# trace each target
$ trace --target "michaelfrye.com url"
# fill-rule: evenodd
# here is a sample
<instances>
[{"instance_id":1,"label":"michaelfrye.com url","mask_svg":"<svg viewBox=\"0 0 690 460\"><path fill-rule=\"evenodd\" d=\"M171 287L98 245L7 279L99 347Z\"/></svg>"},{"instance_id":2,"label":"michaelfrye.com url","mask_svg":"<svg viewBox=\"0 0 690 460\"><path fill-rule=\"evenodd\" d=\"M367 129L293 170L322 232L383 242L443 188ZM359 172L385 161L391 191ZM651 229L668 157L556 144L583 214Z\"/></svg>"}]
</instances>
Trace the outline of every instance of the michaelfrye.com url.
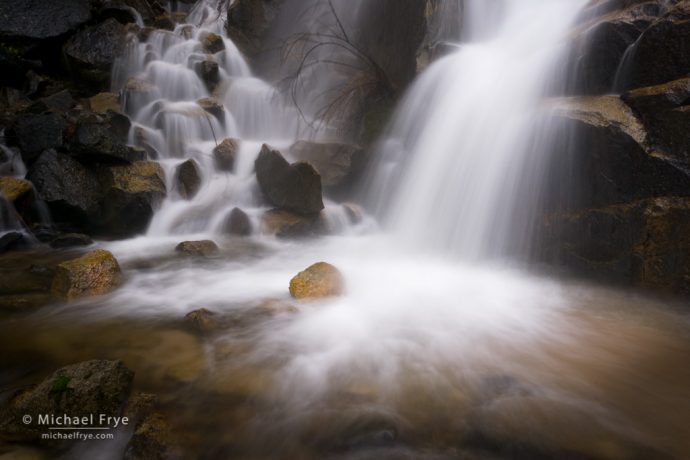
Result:
<instances>
[{"instance_id":1,"label":"michaelfrye.com url","mask_svg":"<svg viewBox=\"0 0 690 460\"><path fill-rule=\"evenodd\" d=\"M56 432L41 433L41 440L80 440L84 441L93 440L107 440L114 439L114 435L111 433L92 433L76 431L68 432L62 432L54 431Z\"/></svg>"}]
</instances>

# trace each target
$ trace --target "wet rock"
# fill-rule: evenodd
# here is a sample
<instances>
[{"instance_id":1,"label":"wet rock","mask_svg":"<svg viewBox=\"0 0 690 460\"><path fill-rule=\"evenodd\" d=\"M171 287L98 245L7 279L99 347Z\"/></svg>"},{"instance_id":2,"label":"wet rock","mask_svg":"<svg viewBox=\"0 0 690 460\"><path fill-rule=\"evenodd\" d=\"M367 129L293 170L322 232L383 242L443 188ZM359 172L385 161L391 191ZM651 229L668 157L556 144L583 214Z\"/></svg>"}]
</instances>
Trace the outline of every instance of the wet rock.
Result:
<instances>
[{"instance_id":1,"label":"wet rock","mask_svg":"<svg viewBox=\"0 0 690 460\"><path fill-rule=\"evenodd\" d=\"M140 161L127 165L110 167L101 174L101 181L105 186L106 190L101 209L101 217L97 228L106 234L124 237L132 236L144 232L147 228L155 212L159 207L166 195L165 176L161 167L158 163L150 161Z\"/></svg>"},{"instance_id":2,"label":"wet rock","mask_svg":"<svg viewBox=\"0 0 690 460\"><path fill-rule=\"evenodd\" d=\"M111 18L100 24L84 29L72 37L65 45L63 50L71 71L76 78L91 82L98 88L105 88L109 86L112 66L116 58L121 55L126 44L126 31L124 26Z\"/></svg>"},{"instance_id":3,"label":"wet rock","mask_svg":"<svg viewBox=\"0 0 690 460\"><path fill-rule=\"evenodd\" d=\"M324 207L322 199L321 179L314 167L307 163L301 163L289 164L280 152L264 145L255 163L256 175L261 189L268 202L279 208L305 215L319 213Z\"/></svg>"},{"instance_id":4,"label":"wet rock","mask_svg":"<svg viewBox=\"0 0 690 460\"><path fill-rule=\"evenodd\" d=\"M19 294L0 294L0 311L8 313L19 312L25 312L37 309L49 304L53 301L50 294L29 292L31 293Z\"/></svg>"},{"instance_id":5,"label":"wet rock","mask_svg":"<svg viewBox=\"0 0 690 460\"><path fill-rule=\"evenodd\" d=\"M117 94L108 92L102 92L88 99L88 105L90 110L95 113L104 114L110 110L117 112L121 112L119 97Z\"/></svg>"},{"instance_id":6,"label":"wet rock","mask_svg":"<svg viewBox=\"0 0 690 460\"><path fill-rule=\"evenodd\" d=\"M185 322L190 325L193 330L204 334L216 331L222 327L218 314L202 307L201 309L195 310L185 315Z\"/></svg>"},{"instance_id":7,"label":"wet rock","mask_svg":"<svg viewBox=\"0 0 690 460\"><path fill-rule=\"evenodd\" d=\"M227 172L233 172L234 167L239 149L239 140L228 138L222 141L213 151L214 163L217 170Z\"/></svg>"},{"instance_id":8,"label":"wet rock","mask_svg":"<svg viewBox=\"0 0 690 460\"><path fill-rule=\"evenodd\" d=\"M135 431L125 450L124 456L124 460L174 459L183 457L177 445L178 437L173 433L169 424L165 416L160 413L153 413L137 424Z\"/></svg>"},{"instance_id":9,"label":"wet rock","mask_svg":"<svg viewBox=\"0 0 690 460\"><path fill-rule=\"evenodd\" d=\"M193 159L189 159L176 167L175 174L175 182L177 186L177 189L181 196L186 199L192 199L198 192L201 186L201 174L198 165Z\"/></svg>"},{"instance_id":10,"label":"wet rock","mask_svg":"<svg viewBox=\"0 0 690 460\"><path fill-rule=\"evenodd\" d=\"M22 157L25 163L29 164L45 150L54 148L58 148L63 145L66 123L62 117L53 113L46 113L42 114L27 114L19 116L7 134L9 140L16 144L20 149L22 153Z\"/></svg>"},{"instance_id":11,"label":"wet rock","mask_svg":"<svg viewBox=\"0 0 690 460\"><path fill-rule=\"evenodd\" d=\"M104 294L110 292L121 284L122 278L120 267L114 256L108 251L98 249L88 253L79 258L62 263L57 266L56 273L51 288L51 292L54 297L65 300L71 300L79 298Z\"/></svg>"},{"instance_id":12,"label":"wet rock","mask_svg":"<svg viewBox=\"0 0 690 460\"><path fill-rule=\"evenodd\" d=\"M75 233L69 233L65 234L62 234L53 239L50 243L51 247L56 249L63 248L85 246L91 245L93 241L88 235Z\"/></svg>"},{"instance_id":13,"label":"wet rock","mask_svg":"<svg viewBox=\"0 0 690 460\"><path fill-rule=\"evenodd\" d=\"M207 59L198 63L196 66L196 71L200 78L204 83L207 88L210 92L214 91L220 82L220 76L219 67L218 63L212 60Z\"/></svg>"},{"instance_id":14,"label":"wet rock","mask_svg":"<svg viewBox=\"0 0 690 460\"><path fill-rule=\"evenodd\" d=\"M25 0L20 2L0 2L0 37L19 39L45 39L57 37L74 30L91 19L91 9L88 1L59 0L48 2L41 0Z\"/></svg>"},{"instance_id":15,"label":"wet rock","mask_svg":"<svg viewBox=\"0 0 690 460\"><path fill-rule=\"evenodd\" d=\"M219 248L215 242L208 240L203 240L201 241L186 241L178 244L175 249L176 252L189 256L211 257L219 253Z\"/></svg>"},{"instance_id":16,"label":"wet rock","mask_svg":"<svg viewBox=\"0 0 690 460\"><path fill-rule=\"evenodd\" d=\"M353 224L357 224L361 223L364 219L364 211L359 205L352 203L345 203L342 205L345 210L349 220Z\"/></svg>"},{"instance_id":17,"label":"wet rock","mask_svg":"<svg viewBox=\"0 0 690 460\"><path fill-rule=\"evenodd\" d=\"M221 36L217 34L213 33L206 33L201 39L202 47L205 53L211 54L215 54L221 51L225 50L225 45Z\"/></svg>"},{"instance_id":18,"label":"wet rock","mask_svg":"<svg viewBox=\"0 0 690 460\"><path fill-rule=\"evenodd\" d=\"M321 182L324 187L329 188L347 185L352 183L364 169L365 161L364 151L359 147L345 144L329 143L321 143L306 141L298 141L290 147L289 153L295 160L311 164L321 176Z\"/></svg>"},{"instance_id":19,"label":"wet rock","mask_svg":"<svg viewBox=\"0 0 690 460\"><path fill-rule=\"evenodd\" d=\"M74 133L68 138L69 153L85 161L114 164L119 163L129 163L146 159L146 152L142 149L127 145L128 135L131 125L129 118L125 114L108 111L106 113L100 114L85 112L79 113L74 121L75 126Z\"/></svg>"},{"instance_id":20,"label":"wet rock","mask_svg":"<svg viewBox=\"0 0 690 460\"><path fill-rule=\"evenodd\" d=\"M4 196L4 198L13 204L25 197L32 191L32 184L26 180L7 176L0 177L0 195Z\"/></svg>"},{"instance_id":21,"label":"wet rock","mask_svg":"<svg viewBox=\"0 0 690 460\"><path fill-rule=\"evenodd\" d=\"M319 236L326 234L328 230L326 222L321 214L305 216L287 211L276 209L265 212L262 216L261 221L261 233L269 235L274 235L280 238L303 238Z\"/></svg>"},{"instance_id":22,"label":"wet rock","mask_svg":"<svg viewBox=\"0 0 690 460\"><path fill-rule=\"evenodd\" d=\"M252 228L251 222L249 217L245 212L238 208L233 208L226 218L223 225L224 232L229 235L240 236L247 236L251 234Z\"/></svg>"},{"instance_id":23,"label":"wet rock","mask_svg":"<svg viewBox=\"0 0 690 460\"><path fill-rule=\"evenodd\" d=\"M197 100L197 104L203 109L217 119L223 124L225 120L225 110L222 104L215 99L211 98L204 98Z\"/></svg>"},{"instance_id":24,"label":"wet rock","mask_svg":"<svg viewBox=\"0 0 690 460\"><path fill-rule=\"evenodd\" d=\"M123 90L124 98L124 107L127 112L131 113L150 102L154 101L158 96L159 92L156 86L142 78L132 77L127 82Z\"/></svg>"},{"instance_id":25,"label":"wet rock","mask_svg":"<svg viewBox=\"0 0 690 460\"><path fill-rule=\"evenodd\" d=\"M69 227L84 229L91 227L89 219L97 210L102 195L101 184L96 173L88 169L70 156L57 153L52 150L44 152L29 169L26 176L33 184L39 198L46 202L55 223Z\"/></svg>"},{"instance_id":26,"label":"wet rock","mask_svg":"<svg viewBox=\"0 0 690 460\"><path fill-rule=\"evenodd\" d=\"M318 262L295 276L290 282L290 292L291 296L297 299L316 299L341 295L344 290L344 280L342 275L338 269L328 263L322 262Z\"/></svg>"},{"instance_id":27,"label":"wet rock","mask_svg":"<svg viewBox=\"0 0 690 460\"><path fill-rule=\"evenodd\" d=\"M66 112L71 109L76 105L76 102L68 90L63 90L48 96L40 99L29 106L25 112L39 114L46 112L52 112L60 114Z\"/></svg>"},{"instance_id":28,"label":"wet rock","mask_svg":"<svg viewBox=\"0 0 690 460\"><path fill-rule=\"evenodd\" d=\"M175 23L169 14L165 13L155 18L152 24L155 28L170 31L174 31L175 27Z\"/></svg>"},{"instance_id":29,"label":"wet rock","mask_svg":"<svg viewBox=\"0 0 690 460\"><path fill-rule=\"evenodd\" d=\"M119 361L94 360L63 367L35 387L14 396L0 411L0 436L7 440L22 441L37 441L41 433L45 431L45 426L38 423L40 414L67 414L72 417L87 417L93 414L102 414L113 417L119 416L131 390L134 373L128 369ZM32 421L29 425L21 422L24 415L32 416Z\"/></svg>"},{"instance_id":30,"label":"wet rock","mask_svg":"<svg viewBox=\"0 0 690 460\"><path fill-rule=\"evenodd\" d=\"M154 412L158 399L156 395L150 393L136 392L128 399L124 412L124 416L128 417L129 421L134 424L135 427L146 418Z\"/></svg>"},{"instance_id":31,"label":"wet rock","mask_svg":"<svg viewBox=\"0 0 690 460\"><path fill-rule=\"evenodd\" d=\"M19 232L8 232L1 236L0 237L0 254L7 252L26 248L28 246L28 242L23 234Z\"/></svg>"},{"instance_id":32,"label":"wet rock","mask_svg":"<svg viewBox=\"0 0 690 460\"><path fill-rule=\"evenodd\" d=\"M171 14L171 19L177 24L182 24L186 23L187 15L186 13L182 12L174 12L172 13Z\"/></svg>"}]
</instances>

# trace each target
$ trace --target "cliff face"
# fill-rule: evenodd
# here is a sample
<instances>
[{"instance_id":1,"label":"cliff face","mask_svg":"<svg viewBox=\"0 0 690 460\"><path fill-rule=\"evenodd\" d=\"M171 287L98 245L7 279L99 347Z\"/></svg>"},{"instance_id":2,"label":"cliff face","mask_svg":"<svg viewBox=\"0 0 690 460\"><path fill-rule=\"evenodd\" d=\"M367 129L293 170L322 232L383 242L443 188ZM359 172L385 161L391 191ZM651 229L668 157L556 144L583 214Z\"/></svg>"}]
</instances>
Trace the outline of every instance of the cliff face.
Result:
<instances>
[{"instance_id":1,"label":"cliff face","mask_svg":"<svg viewBox=\"0 0 690 460\"><path fill-rule=\"evenodd\" d=\"M687 240L690 217L690 94L690 2L600 0L592 2L583 12L571 38L569 97L557 101L556 112L561 122L554 153L546 216L543 223L544 255L549 261L589 276L610 279L642 287L690 294L690 247Z\"/></svg>"}]
</instances>

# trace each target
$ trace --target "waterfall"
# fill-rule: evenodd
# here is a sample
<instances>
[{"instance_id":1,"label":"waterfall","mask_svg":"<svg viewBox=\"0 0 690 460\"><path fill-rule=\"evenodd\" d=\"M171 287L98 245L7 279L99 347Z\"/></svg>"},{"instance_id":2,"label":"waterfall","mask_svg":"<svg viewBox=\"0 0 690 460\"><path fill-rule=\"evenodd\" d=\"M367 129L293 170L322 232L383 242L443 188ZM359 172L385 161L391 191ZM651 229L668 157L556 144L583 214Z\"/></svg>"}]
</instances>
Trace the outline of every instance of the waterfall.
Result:
<instances>
[{"instance_id":1,"label":"waterfall","mask_svg":"<svg viewBox=\"0 0 690 460\"><path fill-rule=\"evenodd\" d=\"M546 123L540 111L540 100L549 86L563 50L563 39L584 1L560 0L506 0L502 2L466 1L463 41L455 52L437 62L418 79L398 110L390 132L380 148L380 162L372 182L370 196L389 227L412 246L432 247L468 259L502 257L510 251L527 249L538 200L539 184L544 173L545 156L550 154L543 139Z\"/></svg>"}]
</instances>

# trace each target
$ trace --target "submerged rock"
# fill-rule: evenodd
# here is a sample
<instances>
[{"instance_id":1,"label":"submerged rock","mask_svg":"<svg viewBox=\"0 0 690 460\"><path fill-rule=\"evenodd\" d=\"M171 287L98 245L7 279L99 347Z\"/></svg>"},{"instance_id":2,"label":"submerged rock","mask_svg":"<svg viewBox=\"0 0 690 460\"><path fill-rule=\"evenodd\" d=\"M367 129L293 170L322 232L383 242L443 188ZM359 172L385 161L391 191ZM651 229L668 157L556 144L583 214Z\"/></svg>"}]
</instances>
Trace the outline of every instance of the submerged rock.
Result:
<instances>
[{"instance_id":1,"label":"submerged rock","mask_svg":"<svg viewBox=\"0 0 690 460\"><path fill-rule=\"evenodd\" d=\"M8 232L1 236L0 237L0 254L7 252L16 250L23 249L29 246L28 242L24 234L20 232Z\"/></svg>"},{"instance_id":2,"label":"submerged rock","mask_svg":"<svg viewBox=\"0 0 690 460\"><path fill-rule=\"evenodd\" d=\"M94 360L63 367L32 389L26 390L12 398L0 411L0 436L6 440L23 441L40 441L40 433L45 432L45 425L39 425L39 415L47 414L56 416L66 414L71 417L86 417L98 414L113 417L119 416L130 393L134 374L119 361ZM31 416L31 422L27 424L23 420L23 416Z\"/></svg>"},{"instance_id":3,"label":"submerged rock","mask_svg":"<svg viewBox=\"0 0 690 460\"><path fill-rule=\"evenodd\" d=\"M120 285L122 281L122 276L119 264L113 255L108 251L100 249L88 253L76 259L61 263L57 267L51 288L51 292L54 297L65 300L69 300L108 293Z\"/></svg>"},{"instance_id":4,"label":"submerged rock","mask_svg":"<svg viewBox=\"0 0 690 460\"><path fill-rule=\"evenodd\" d=\"M227 138L222 141L219 145L214 148L213 153L214 163L217 170L227 172L232 172L237 158L239 147L239 142L237 139Z\"/></svg>"},{"instance_id":5,"label":"submerged rock","mask_svg":"<svg viewBox=\"0 0 690 460\"><path fill-rule=\"evenodd\" d=\"M274 235L280 238L302 238L318 236L326 234L328 229L325 219L321 214L311 215L302 215L278 209L273 209L264 213L261 219L261 230L263 234Z\"/></svg>"},{"instance_id":6,"label":"submerged rock","mask_svg":"<svg viewBox=\"0 0 690 460\"><path fill-rule=\"evenodd\" d=\"M196 331L202 333L209 333L221 328L221 323L218 314L205 308L202 308L197 310L192 311L185 315L185 321Z\"/></svg>"},{"instance_id":7,"label":"submerged rock","mask_svg":"<svg viewBox=\"0 0 690 460\"><path fill-rule=\"evenodd\" d=\"M201 174L198 166L195 160L189 159L177 166L175 172L175 181L178 191L182 197L188 200L192 199L198 192L201 186Z\"/></svg>"},{"instance_id":8,"label":"submerged rock","mask_svg":"<svg viewBox=\"0 0 690 460\"><path fill-rule=\"evenodd\" d=\"M322 197L321 179L314 167L307 163L301 163L289 164L278 150L274 150L264 144L255 163L256 175L261 189L268 202L277 207L300 214L317 214L324 208Z\"/></svg>"},{"instance_id":9,"label":"submerged rock","mask_svg":"<svg viewBox=\"0 0 690 460\"><path fill-rule=\"evenodd\" d=\"M210 240L203 240L201 241L189 241L181 242L176 246L175 251L189 256L193 256L210 257L215 255L219 252L219 248L216 243Z\"/></svg>"},{"instance_id":10,"label":"submerged rock","mask_svg":"<svg viewBox=\"0 0 690 460\"><path fill-rule=\"evenodd\" d=\"M83 246L87 246L93 244L93 241L88 235L75 233L68 233L66 234L62 234L53 239L50 243L51 247L56 249L63 248Z\"/></svg>"},{"instance_id":11,"label":"submerged rock","mask_svg":"<svg viewBox=\"0 0 690 460\"><path fill-rule=\"evenodd\" d=\"M297 299L315 299L342 295L344 290L344 280L342 275L338 269L328 263L320 262L309 267L292 278L289 288L291 296Z\"/></svg>"},{"instance_id":12,"label":"submerged rock","mask_svg":"<svg viewBox=\"0 0 690 460\"><path fill-rule=\"evenodd\" d=\"M251 222L249 217L245 212L238 208L233 208L224 221L223 229L226 234L238 236L247 236L251 234L252 230Z\"/></svg>"}]
</instances>

